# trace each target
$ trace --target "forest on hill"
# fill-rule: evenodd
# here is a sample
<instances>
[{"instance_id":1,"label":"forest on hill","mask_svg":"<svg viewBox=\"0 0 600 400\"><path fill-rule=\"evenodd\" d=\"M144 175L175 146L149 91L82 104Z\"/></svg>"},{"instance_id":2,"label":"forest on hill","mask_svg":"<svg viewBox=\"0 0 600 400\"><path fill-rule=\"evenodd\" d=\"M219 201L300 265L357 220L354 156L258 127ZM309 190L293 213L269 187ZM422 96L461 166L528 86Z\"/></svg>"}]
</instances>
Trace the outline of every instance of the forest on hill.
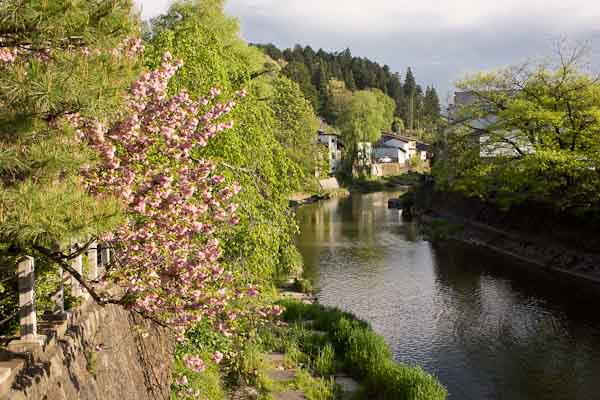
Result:
<instances>
[{"instance_id":1,"label":"forest on hill","mask_svg":"<svg viewBox=\"0 0 600 400\"><path fill-rule=\"evenodd\" d=\"M315 51L309 46L296 45L293 49L282 50L271 44L255 44L282 67L282 73L296 82L317 113L331 124L335 124L335 114L331 109L331 81L341 81L349 91L378 89L394 100L396 106L395 113L395 126L397 130L433 130L437 127L440 117L440 102L436 89L432 86L423 87L417 83L411 67L407 68L404 78L397 72L392 72L389 66L380 64L367 58L353 56L349 48L339 52L328 52L322 49Z\"/></svg>"}]
</instances>

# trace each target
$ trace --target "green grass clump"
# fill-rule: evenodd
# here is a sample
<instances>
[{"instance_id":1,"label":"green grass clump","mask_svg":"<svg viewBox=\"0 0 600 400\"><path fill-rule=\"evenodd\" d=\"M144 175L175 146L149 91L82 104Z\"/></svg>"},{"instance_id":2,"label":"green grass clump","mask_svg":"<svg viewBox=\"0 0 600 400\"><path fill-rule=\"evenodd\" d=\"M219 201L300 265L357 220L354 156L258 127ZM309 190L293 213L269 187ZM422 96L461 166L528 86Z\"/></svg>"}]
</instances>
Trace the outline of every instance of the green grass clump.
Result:
<instances>
[{"instance_id":1,"label":"green grass clump","mask_svg":"<svg viewBox=\"0 0 600 400\"><path fill-rule=\"evenodd\" d=\"M334 400L336 396L335 384L333 378L328 378L330 379L312 377L306 370L299 370L297 373L295 383L298 389L304 392L305 395L308 400Z\"/></svg>"},{"instance_id":2,"label":"green grass clump","mask_svg":"<svg viewBox=\"0 0 600 400\"><path fill-rule=\"evenodd\" d=\"M313 287L311 282L307 279L301 278L296 278L294 281L294 290L302 293L309 294L313 291Z\"/></svg>"},{"instance_id":3,"label":"green grass clump","mask_svg":"<svg viewBox=\"0 0 600 400\"><path fill-rule=\"evenodd\" d=\"M335 353L333 348L331 344L327 343L318 353L313 363L313 370L318 374L322 376L327 376L333 374L335 371Z\"/></svg>"},{"instance_id":4,"label":"green grass clump","mask_svg":"<svg viewBox=\"0 0 600 400\"><path fill-rule=\"evenodd\" d=\"M333 308L328 308L315 304L304 304L290 299L280 302L286 309L283 318L290 322L297 322L296 327L302 321L313 321L315 329L327 332L327 340L331 341L331 352L340 356L346 372L362 382L371 397L394 400L445 400L448 393L436 378L417 367L412 367L393 361L391 353L383 338L375 333L368 324L357 319L352 315ZM301 328L291 329L305 352L315 354L315 348L319 348L315 360L322 358L321 363L328 368L330 355L322 355L326 346L311 337L309 331Z\"/></svg>"},{"instance_id":5,"label":"green grass clump","mask_svg":"<svg viewBox=\"0 0 600 400\"><path fill-rule=\"evenodd\" d=\"M431 375L422 370L420 367L411 367L397 363L391 360L386 360L381 364L374 367L367 379L366 384L369 389L377 388L383 399L410 400L416 399L421 400L445 399L447 395L446 389Z\"/></svg>"}]
</instances>

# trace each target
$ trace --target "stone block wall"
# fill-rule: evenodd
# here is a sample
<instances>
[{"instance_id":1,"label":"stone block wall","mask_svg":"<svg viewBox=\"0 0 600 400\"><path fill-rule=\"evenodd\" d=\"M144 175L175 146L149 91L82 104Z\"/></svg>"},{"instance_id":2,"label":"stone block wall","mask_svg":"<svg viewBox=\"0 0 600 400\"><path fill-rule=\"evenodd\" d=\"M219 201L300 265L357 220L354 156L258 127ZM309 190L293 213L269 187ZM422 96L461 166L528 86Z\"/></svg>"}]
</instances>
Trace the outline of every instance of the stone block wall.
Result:
<instances>
[{"instance_id":1,"label":"stone block wall","mask_svg":"<svg viewBox=\"0 0 600 400\"><path fill-rule=\"evenodd\" d=\"M46 341L43 348L31 354L11 353L5 350L0 353L0 366L5 365L4 372L10 375L10 383L5 380L0 399L15 400L29 399L36 400L104 400L169 399L169 384L175 341L169 331L118 306L101 307L89 301L70 315L63 328L56 330L57 334Z\"/></svg>"}]
</instances>

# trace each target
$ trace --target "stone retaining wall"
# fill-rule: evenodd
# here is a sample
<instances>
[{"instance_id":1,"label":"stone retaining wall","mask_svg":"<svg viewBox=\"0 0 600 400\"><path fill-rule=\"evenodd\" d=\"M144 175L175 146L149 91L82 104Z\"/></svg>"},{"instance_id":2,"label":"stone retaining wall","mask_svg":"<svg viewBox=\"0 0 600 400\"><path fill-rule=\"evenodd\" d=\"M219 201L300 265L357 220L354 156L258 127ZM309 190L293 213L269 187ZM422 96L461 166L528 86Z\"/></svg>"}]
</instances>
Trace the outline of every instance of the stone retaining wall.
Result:
<instances>
[{"instance_id":1,"label":"stone retaining wall","mask_svg":"<svg viewBox=\"0 0 600 400\"><path fill-rule=\"evenodd\" d=\"M378 177L393 176L404 174L410 172L410 167L403 164L395 163L380 163L378 164L372 164L371 169L371 174Z\"/></svg>"},{"instance_id":2,"label":"stone retaining wall","mask_svg":"<svg viewBox=\"0 0 600 400\"><path fill-rule=\"evenodd\" d=\"M89 301L70 315L68 319L50 332L42 348L32 353L22 353L0 350L0 398L10 400L30 399L35 400L69 400L73 399L92 400L105 400L168 399L171 366L175 344L172 336L167 330L117 306L101 307Z\"/></svg>"},{"instance_id":3,"label":"stone retaining wall","mask_svg":"<svg viewBox=\"0 0 600 400\"><path fill-rule=\"evenodd\" d=\"M507 255L527 261L549 271L572 277L589 283L600 288L600 227L564 214L560 214L539 205L523 205L505 211L487 202L453 193L436 191L430 188L419 188L417 203L428 216L440 217L461 225L461 229L452 235L452 238L478 246L482 246Z\"/></svg>"}]
</instances>

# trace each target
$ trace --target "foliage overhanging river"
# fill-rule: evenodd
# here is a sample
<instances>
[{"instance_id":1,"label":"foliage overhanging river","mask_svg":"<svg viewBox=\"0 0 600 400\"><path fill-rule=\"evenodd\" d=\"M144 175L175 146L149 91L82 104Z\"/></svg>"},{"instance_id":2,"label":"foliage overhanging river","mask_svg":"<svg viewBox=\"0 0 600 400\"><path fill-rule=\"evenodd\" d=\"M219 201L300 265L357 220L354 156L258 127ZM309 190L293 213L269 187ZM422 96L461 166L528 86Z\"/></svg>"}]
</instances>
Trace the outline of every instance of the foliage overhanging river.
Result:
<instances>
[{"instance_id":1,"label":"foliage overhanging river","mask_svg":"<svg viewBox=\"0 0 600 400\"><path fill-rule=\"evenodd\" d=\"M598 310L598 295L588 294L571 284L551 279L510 259L483 250L452 243L432 244L419 238L413 224L402 221L399 211L387 209L387 200L398 193L375 193L330 200L303 207L298 210L301 233L298 244L305 261L306 274L314 280L319 302L346 310L371 323L374 329L385 337L398 361L419 365L437 376L448 389L450 399L469 400L496 399L519 400L600 400L600 314Z\"/></svg>"}]
</instances>

